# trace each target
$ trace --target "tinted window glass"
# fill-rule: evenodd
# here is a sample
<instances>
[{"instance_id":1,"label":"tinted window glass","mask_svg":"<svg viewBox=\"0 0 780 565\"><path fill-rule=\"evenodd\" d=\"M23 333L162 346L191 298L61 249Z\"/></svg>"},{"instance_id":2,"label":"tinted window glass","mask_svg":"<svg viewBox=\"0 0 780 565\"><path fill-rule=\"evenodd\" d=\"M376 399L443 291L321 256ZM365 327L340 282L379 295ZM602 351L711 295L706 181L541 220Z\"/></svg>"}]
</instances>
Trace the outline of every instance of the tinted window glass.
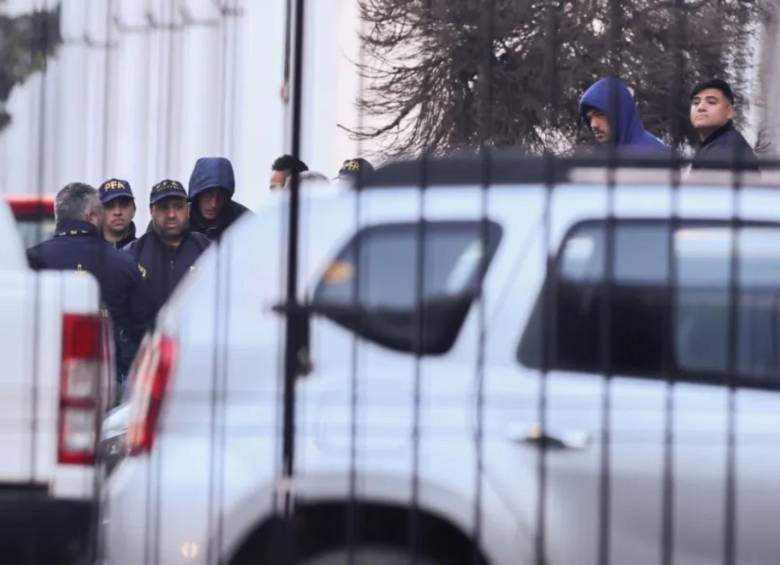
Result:
<instances>
[{"instance_id":1,"label":"tinted window glass","mask_svg":"<svg viewBox=\"0 0 780 565\"><path fill-rule=\"evenodd\" d=\"M490 221L483 225L478 222L427 222L423 224L387 224L364 228L342 249L327 268L315 291L312 303L313 308L357 333L394 349L427 353L442 353L450 348L456 337L478 285L483 260L490 261L500 238L500 227ZM418 280L418 256L422 246L423 279ZM421 238L424 246L418 244Z\"/></svg>"},{"instance_id":2,"label":"tinted window glass","mask_svg":"<svg viewBox=\"0 0 780 565\"><path fill-rule=\"evenodd\" d=\"M562 243L553 275L546 283L551 302L547 359L552 368L594 372L610 371L621 374L659 376L669 365L684 376L722 380L731 370L729 339L733 334L735 343L733 366L741 377L756 379L776 379L780 370L780 227L769 225L746 225L732 232L728 224L713 222L680 222L675 230L673 247L677 282L672 288L669 279L669 223L661 221L621 221L614 223L612 285L605 285L607 230L604 222L586 222L574 228ZM541 366L541 303L539 299L521 342L519 353L521 361L531 366ZM732 248L737 250L736 307L732 315L730 281ZM609 331L609 339L602 338Z\"/></svg>"}]
</instances>

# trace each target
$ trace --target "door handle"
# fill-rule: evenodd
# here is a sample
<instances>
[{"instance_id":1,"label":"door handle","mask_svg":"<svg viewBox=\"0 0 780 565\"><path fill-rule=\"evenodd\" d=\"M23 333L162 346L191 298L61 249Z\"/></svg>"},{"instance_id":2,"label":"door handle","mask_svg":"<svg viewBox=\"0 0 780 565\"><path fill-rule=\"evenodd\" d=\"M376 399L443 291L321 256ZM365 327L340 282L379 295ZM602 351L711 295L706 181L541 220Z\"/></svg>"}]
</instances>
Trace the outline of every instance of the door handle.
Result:
<instances>
[{"instance_id":1,"label":"door handle","mask_svg":"<svg viewBox=\"0 0 780 565\"><path fill-rule=\"evenodd\" d=\"M510 442L558 450L584 450L590 445L590 437L587 432L580 430L554 430L549 427L545 429L539 424L513 423L508 427L507 438Z\"/></svg>"}]
</instances>

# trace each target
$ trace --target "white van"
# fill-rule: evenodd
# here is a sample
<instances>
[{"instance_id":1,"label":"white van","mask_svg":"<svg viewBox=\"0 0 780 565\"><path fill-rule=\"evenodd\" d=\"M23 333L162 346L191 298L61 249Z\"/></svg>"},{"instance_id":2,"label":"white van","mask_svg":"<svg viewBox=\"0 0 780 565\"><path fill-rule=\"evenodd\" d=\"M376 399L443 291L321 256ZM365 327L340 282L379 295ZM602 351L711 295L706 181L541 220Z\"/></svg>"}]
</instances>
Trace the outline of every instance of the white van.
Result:
<instances>
[{"instance_id":1,"label":"white van","mask_svg":"<svg viewBox=\"0 0 780 565\"><path fill-rule=\"evenodd\" d=\"M282 195L254 217L244 219L204 255L196 273L178 288L137 362L129 406L128 453L107 481L103 509L103 544L106 563L286 563L411 563L470 564L656 564L666 557L691 565L730 561L748 565L776 562L780 547L775 525L780 509L780 243L780 176L701 172L681 181L667 169L604 169L503 154L486 165L477 158L434 159L393 164L375 173L360 190L311 187L302 193L300 295L310 317L296 390L293 473L284 476L283 378L285 277L288 195Z\"/></svg>"}]
</instances>

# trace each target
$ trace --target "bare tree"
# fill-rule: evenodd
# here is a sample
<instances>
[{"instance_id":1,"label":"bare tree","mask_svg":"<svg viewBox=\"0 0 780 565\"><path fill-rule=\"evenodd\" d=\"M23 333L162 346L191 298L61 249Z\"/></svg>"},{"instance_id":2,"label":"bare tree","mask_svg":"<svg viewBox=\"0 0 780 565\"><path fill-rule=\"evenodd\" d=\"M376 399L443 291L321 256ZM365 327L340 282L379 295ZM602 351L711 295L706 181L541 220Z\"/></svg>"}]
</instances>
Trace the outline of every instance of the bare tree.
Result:
<instances>
[{"instance_id":1,"label":"bare tree","mask_svg":"<svg viewBox=\"0 0 780 565\"><path fill-rule=\"evenodd\" d=\"M750 2L693 0L359 0L364 27L364 63L359 67L367 85L358 102L359 109L381 126L352 131L357 138L382 140L388 158L425 151L434 153L475 146L522 146L531 151L568 151L585 135L577 111L577 100L588 86L602 76L620 76L633 90L646 128L675 145L684 144L688 132L688 92L697 81L718 76L732 82L738 97L744 94L751 56L749 38L757 22L770 15L764 0Z\"/></svg>"}]
</instances>

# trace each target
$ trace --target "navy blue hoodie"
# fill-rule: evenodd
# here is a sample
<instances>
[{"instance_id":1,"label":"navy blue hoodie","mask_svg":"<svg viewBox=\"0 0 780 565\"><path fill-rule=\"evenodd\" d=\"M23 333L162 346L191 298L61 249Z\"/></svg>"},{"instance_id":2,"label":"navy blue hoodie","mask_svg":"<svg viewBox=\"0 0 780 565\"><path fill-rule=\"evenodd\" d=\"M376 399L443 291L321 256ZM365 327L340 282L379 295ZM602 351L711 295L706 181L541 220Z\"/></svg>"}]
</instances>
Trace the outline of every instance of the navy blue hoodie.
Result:
<instances>
[{"instance_id":1,"label":"navy blue hoodie","mask_svg":"<svg viewBox=\"0 0 780 565\"><path fill-rule=\"evenodd\" d=\"M642 154L662 154L667 151L667 147L656 137L644 129L638 114L635 102L625 84L617 78L604 78L593 84L583 95L579 104L579 113L582 119L589 125L585 115L588 108L594 108L606 115L613 131L612 139L614 144L633 153Z\"/></svg>"},{"instance_id":2,"label":"navy blue hoodie","mask_svg":"<svg viewBox=\"0 0 780 565\"><path fill-rule=\"evenodd\" d=\"M189 181L188 192L189 199L192 203L190 222L190 229L195 232L203 233L212 240L219 238L224 231L248 209L244 206L232 200L235 188L235 183L232 165L228 159L221 157L204 157L197 160ZM226 192L228 198L218 217L214 220L207 220L200 213L197 198L201 193L211 188L217 188Z\"/></svg>"}]
</instances>

